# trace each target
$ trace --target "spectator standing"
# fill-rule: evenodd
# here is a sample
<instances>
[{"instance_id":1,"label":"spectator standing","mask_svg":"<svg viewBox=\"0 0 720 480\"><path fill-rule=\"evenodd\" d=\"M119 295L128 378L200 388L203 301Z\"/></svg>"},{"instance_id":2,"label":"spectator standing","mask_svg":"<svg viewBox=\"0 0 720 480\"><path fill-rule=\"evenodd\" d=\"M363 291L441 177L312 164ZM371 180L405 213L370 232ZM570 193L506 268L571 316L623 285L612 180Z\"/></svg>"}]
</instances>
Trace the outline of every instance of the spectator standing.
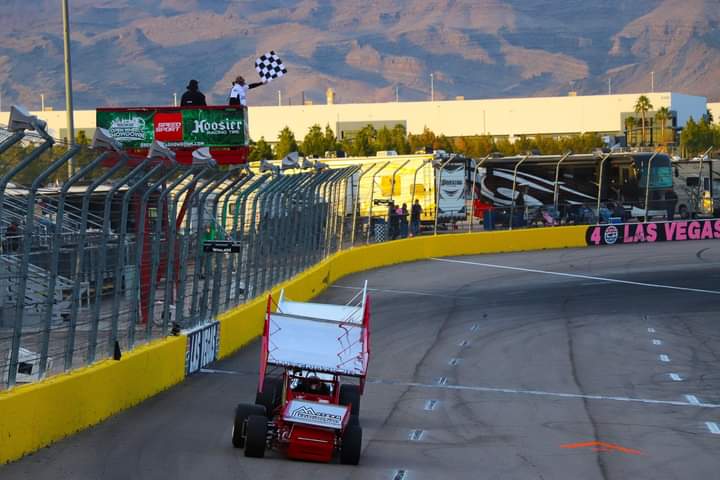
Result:
<instances>
[{"instance_id":1,"label":"spectator standing","mask_svg":"<svg viewBox=\"0 0 720 480\"><path fill-rule=\"evenodd\" d=\"M199 84L197 80L191 79L186 88L188 90L181 96L181 106L206 106L206 100L204 94L200 92L199 88Z\"/></svg>"},{"instance_id":2,"label":"spectator standing","mask_svg":"<svg viewBox=\"0 0 720 480\"><path fill-rule=\"evenodd\" d=\"M418 199L417 198L411 208L411 235L415 236L419 235L420 229L420 219L422 212L422 208Z\"/></svg>"},{"instance_id":3,"label":"spectator standing","mask_svg":"<svg viewBox=\"0 0 720 480\"><path fill-rule=\"evenodd\" d=\"M408 211L407 206L404 202L400 210L400 235L403 239L408 237Z\"/></svg>"},{"instance_id":4,"label":"spectator standing","mask_svg":"<svg viewBox=\"0 0 720 480\"><path fill-rule=\"evenodd\" d=\"M391 200L389 207L389 223L390 229L389 233L391 241L397 238L399 230L399 217L397 213L397 208Z\"/></svg>"}]
</instances>

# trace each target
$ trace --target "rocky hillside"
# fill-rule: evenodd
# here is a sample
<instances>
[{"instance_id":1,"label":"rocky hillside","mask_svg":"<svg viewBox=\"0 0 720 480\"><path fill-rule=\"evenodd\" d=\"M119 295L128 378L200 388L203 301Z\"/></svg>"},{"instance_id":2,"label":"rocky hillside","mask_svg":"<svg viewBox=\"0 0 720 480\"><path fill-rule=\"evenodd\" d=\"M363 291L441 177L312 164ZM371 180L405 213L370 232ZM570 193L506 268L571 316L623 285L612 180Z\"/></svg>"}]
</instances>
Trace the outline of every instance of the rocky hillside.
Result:
<instances>
[{"instance_id":1,"label":"rocky hillside","mask_svg":"<svg viewBox=\"0 0 720 480\"><path fill-rule=\"evenodd\" d=\"M392 101L397 91L403 101L429 98L430 74L434 75L436 98L476 98L565 94L570 89L586 94L607 92L609 78L614 92L649 91L651 71L655 71L655 88L720 98L720 12L716 0L550 0L298 0L72 0L71 7L75 97L78 109L113 104L132 105L169 104L175 91L181 94L189 78L197 78L212 102L224 103L232 78L241 73L254 80L253 62L258 53L273 49L283 56L290 73L287 77L251 93L251 104L277 104L278 90L282 91L283 103L300 103L302 96L323 103L325 88L335 88L338 102ZM0 8L0 92L5 110L14 101L38 109L42 92L48 105L64 109L62 29L57 0L6 0Z\"/></svg>"}]
</instances>

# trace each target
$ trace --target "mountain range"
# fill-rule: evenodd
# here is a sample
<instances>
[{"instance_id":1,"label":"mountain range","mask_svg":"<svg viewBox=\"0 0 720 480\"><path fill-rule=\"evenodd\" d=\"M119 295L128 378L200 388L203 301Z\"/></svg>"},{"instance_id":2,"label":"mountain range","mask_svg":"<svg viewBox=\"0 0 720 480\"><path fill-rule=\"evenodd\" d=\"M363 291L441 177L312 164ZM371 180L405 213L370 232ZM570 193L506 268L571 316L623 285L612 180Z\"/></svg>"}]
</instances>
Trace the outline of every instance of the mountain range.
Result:
<instances>
[{"instance_id":1,"label":"mountain range","mask_svg":"<svg viewBox=\"0 0 720 480\"><path fill-rule=\"evenodd\" d=\"M509 97L581 94L650 92L653 74L655 90L670 90L720 99L720 11L717 0L525 0L263 0L73 0L70 4L74 98L76 108L116 105L171 105L174 93L181 95L189 79L195 78L212 103L225 103L233 78L240 73L255 82L254 59L260 54L273 49L284 59L289 75L249 93L252 105L275 105L280 94L283 104L298 104L304 99L324 104L326 88L333 88L340 103L429 99L432 73L436 99ZM57 0L6 0L0 8L0 90L4 110L13 102L38 110L42 93L48 106L64 110L63 44L60 4Z\"/></svg>"}]
</instances>

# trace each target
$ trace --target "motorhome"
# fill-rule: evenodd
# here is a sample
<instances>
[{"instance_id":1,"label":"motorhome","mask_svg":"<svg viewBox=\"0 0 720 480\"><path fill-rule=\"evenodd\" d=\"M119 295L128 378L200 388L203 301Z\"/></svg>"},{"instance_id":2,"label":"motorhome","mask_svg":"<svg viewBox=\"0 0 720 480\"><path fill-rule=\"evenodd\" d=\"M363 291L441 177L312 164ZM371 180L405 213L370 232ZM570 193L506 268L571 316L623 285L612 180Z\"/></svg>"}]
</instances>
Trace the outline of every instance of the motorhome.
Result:
<instances>
[{"instance_id":1,"label":"motorhome","mask_svg":"<svg viewBox=\"0 0 720 480\"><path fill-rule=\"evenodd\" d=\"M684 219L709 216L720 217L720 160L703 157L698 157L688 160L676 160L672 161L673 169L673 187L678 198L676 212Z\"/></svg>"}]
</instances>

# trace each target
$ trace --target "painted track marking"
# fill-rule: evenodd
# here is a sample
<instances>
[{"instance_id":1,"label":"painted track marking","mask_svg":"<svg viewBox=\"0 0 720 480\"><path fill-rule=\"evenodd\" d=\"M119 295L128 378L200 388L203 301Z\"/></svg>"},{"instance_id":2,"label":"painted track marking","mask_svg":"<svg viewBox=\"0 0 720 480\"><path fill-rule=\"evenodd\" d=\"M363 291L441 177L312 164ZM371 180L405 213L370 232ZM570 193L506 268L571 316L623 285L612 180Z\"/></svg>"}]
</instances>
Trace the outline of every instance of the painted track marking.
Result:
<instances>
[{"instance_id":1,"label":"painted track marking","mask_svg":"<svg viewBox=\"0 0 720 480\"><path fill-rule=\"evenodd\" d=\"M657 331L653 328L649 328L647 329L648 333L654 333Z\"/></svg>"},{"instance_id":2,"label":"painted track marking","mask_svg":"<svg viewBox=\"0 0 720 480\"><path fill-rule=\"evenodd\" d=\"M439 400L428 400L425 405L424 410L429 411L434 411L437 406L439 402L437 401Z\"/></svg>"},{"instance_id":3,"label":"painted track marking","mask_svg":"<svg viewBox=\"0 0 720 480\"><path fill-rule=\"evenodd\" d=\"M669 375L672 380L678 382L684 380L678 374L674 373L670 373Z\"/></svg>"},{"instance_id":4,"label":"painted track marking","mask_svg":"<svg viewBox=\"0 0 720 480\"><path fill-rule=\"evenodd\" d=\"M396 470L393 476L393 480L403 480L406 478L406 474L407 474L406 470L398 469L400 470Z\"/></svg>"},{"instance_id":5,"label":"painted track marking","mask_svg":"<svg viewBox=\"0 0 720 480\"><path fill-rule=\"evenodd\" d=\"M713 422L705 422L706 426L711 433L720 435L720 427L717 423Z\"/></svg>"},{"instance_id":6,"label":"painted track marking","mask_svg":"<svg viewBox=\"0 0 720 480\"><path fill-rule=\"evenodd\" d=\"M449 360L449 365L452 366L457 366L459 362L459 359L455 358L451 358L450 362Z\"/></svg>"},{"instance_id":7,"label":"painted track marking","mask_svg":"<svg viewBox=\"0 0 720 480\"><path fill-rule=\"evenodd\" d=\"M409 439L412 441L418 441L422 440L423 437L425 432L423 430L417 429L412 431L409 435Z\"/></svg>"},{"instance_id":8,"label":"painted track marking","mask_svg":"<svg viewBox=\"0 0 720 480\"><path fill-rule=\"evenodd\" d=\"M470 265L491 268L532 273L582 279L596 280L613 283L625 284L630 285L690 292L720 295L720 291L691 288L649 283L598 277L587 275L548 271L535 269L483 263L439 258L430 258L430 260L442 262Z\"/></svg>"},{"instance_id":9,"label":"painted track marking","mask_svg":"<svg viewBox=\"0 0 720 480\"><path fill-rule=\"evenodd\" d=\"M447 377L440 377L436 380L436 384L439 385L446 385L447 383Z\"/></svg>"},{"instance_id":10,"label":"painted track marking","mask_svg":"<svg viewBox=\"0 0 720 480\"><path fill-rule=\"evenodd\" d=\"M660 354L659 357L660 361L665 362L665 363L670 362L670 358L669 356L665 354Z\"/></svg>"},{"instance_id":11,"label":"painted track marking","mask_svg":"<svg viewBox=\"0 0 720 480\"><path fill-rule=\"evenodd\" d=\"M701 403L698 398L694 395L692 395L686 394L685 397L690 404L697 405L701 404Z\"/></svg>"},{"instance_id":12,"label":"painted track marking","mask_svg":"<svg viewBox=\"0 0 720 480\"><path fill-rule=\"evenodd\" d=\"M716 409L720 408L720 404L704 403L693 404L688 402L668 400L661 400L641 398L591 394L581 394L532 390L513 389L505 388L476 386L445 384L437 383L433 384L377 379L369 379L367 383L434 389L442 389L517 395L536 396L572 399L579 399L633 403L652 405L707 408ZM440 378L447 380L444 376Z\"/></svg>"},{"instance_id":13,"label":"painted track marking","mask_svg":"<svg viewBox=\"0 0 720 480\"><path fill-rule=\"evenodd\" d=\"M662 341L658 339L653 339L652 341L653 345L660 346L658 345L662 345Z\"/></svg>"}]
</instances>

